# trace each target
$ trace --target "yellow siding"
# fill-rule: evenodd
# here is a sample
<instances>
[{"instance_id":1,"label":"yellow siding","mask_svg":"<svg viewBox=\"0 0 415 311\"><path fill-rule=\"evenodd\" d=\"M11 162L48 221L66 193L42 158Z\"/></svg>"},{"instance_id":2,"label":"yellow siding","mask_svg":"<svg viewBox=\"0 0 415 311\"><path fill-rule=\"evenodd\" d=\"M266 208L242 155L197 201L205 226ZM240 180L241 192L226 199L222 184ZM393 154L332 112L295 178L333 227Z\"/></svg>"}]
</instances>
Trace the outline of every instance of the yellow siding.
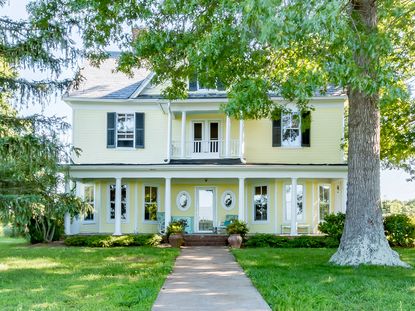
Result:
<instances>
[{"instance_id":1,"label":"yellow siding","mask_svg":"<svg viewBox=\"0 0 415 311\"><path fill-rule=\"evenodd\" d=\"M117 111L116 107L106 110L97 110L93 109L89 110L84 109L80 110L76 109L73 112L74 121L73 132L73 138L74 146L82 149L81 157L75 159L75 163L137 163L141 164L152 163L163 163L166 156L167 116L163 114L160 110L150 110L146 111L135 106L124 112L145 112L145 149L125 148L107 148L107 112L113 112Z\"/></svg>"},{"instance_id":2,"label":"yellow siding","mask_svg":"<svg viewBox=\"0 0 415 311\"><path fill-rule=\"evenodd\" d=\"M343 133L343 108L339 105L328 105L320 104L311 114L311 147L298 148L278 147L272 147L272 121L263 119L261 120L249 120L245 121L245 157L248 163L302 163L306 164L311 163L333 163L337 164L343 162L340 146Z\"/></svg>"}]
</instances>

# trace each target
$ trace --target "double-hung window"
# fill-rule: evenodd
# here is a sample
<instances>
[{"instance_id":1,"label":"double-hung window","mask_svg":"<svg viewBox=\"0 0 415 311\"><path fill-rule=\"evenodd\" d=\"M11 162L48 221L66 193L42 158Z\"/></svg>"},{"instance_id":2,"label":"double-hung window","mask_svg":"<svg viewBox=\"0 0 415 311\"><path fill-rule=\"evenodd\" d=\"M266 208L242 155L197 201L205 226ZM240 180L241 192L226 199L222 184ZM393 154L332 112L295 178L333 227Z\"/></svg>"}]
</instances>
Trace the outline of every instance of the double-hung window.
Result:
<instances>
[{"instance_id":1,"label":"double-hung window","mask_svg":"<svg viewBox=\"0 0 415 311\"><path fill-rule=\"evenodd\" d=\"M282 146L301 146L301 133L300 129L301 121L300 112L294 112L282 114L281 123L281 129L282 133L281 134L282 140L281 142Z\"/></svg>"},{"instance_id":2,"label":"double-hung window","mask_svg":"<svg viewBox=\"0 0 415 311\"><path fill-rule=\"evenodd\" d=\"M144 148L145 135L144 130L144 113L137 112L133 113L125 113L107 112L107 148Z\"/></svg>"},{"instance_id":3,"label":"double-hung window","mask_svg":"<svg viewBox=\"0 0 415 311\"><path fill-rule=\"evenodd\" d=\"M324 220L325 216L329 214L330 212L330 192L331 188L330 185L319 185L319 220L320 222Z\"/></svg>"},{"instance_id":4,"label":"double-hung window","mask_svg":"<svg viewBox=\"0 0 415 311\"><path fill-rule=\"evenodd\" d=\"M254 190L254 221L267 221L268 219L268 190L267 186L256 186Z\"/></svg>"},{"instance_id":5,"label":"double-hung window","mask_svg":"<svg viewBox=\"0 0 415 311\"><path fill-rule=\"evenodd\" d=\"M302 185L297 185L297 196L296 200L297 210L297 221L304 221L304 186ZM285 185L285 219L286 223L291 221L291 215L292 189L292 185Z\"/></svg>"},{"instance_id":6,"label":"double-hung window","mask_svg":"<svg viewBox=\"0 0 415 311\"><path fill-rule=\"evenodd\" d=\"M157 221L158 201L158 188L153 186L145 186L144 189L144 220L147 221Z\"/></svg>"},{"instance_id":7,"label":"double-hung window","mask_svg":"<svg viewBox=\"0 0 415 311\"><path fill-rule=\"evenodd\" d=\"M94 220L95 199L94 196L94 185L85 185L84 188L84 201L92 207L92 211L89 211L84 217L84 221L87 222L93 222Z\"/></svg>"},{"instance_id":8,"label":"double-hung window","mask_svg":"<svg viewBox=\"0 0 415 311\"><path fill-rule=\"evenodd\" d=\"M133 148L134 146L134 114L132 113L118 113L117 116L117 147L129 147Z\"/></svg>"},{"instance_id":9,"label":"double-hung window","mask_svg":"<svg viewBox=\"0 0 415 311\"><path fill-rule=\"evenodd\" d=\"M115 219L115 204L116 198L115 200L116 194L116 186L113 184L109 186L109 205L110 203L109 210L109 220L112 220L111 221ZM121 189L121 220L126 222L127 218L127 186L122 184Z\"/></svg>"}]
</instances>

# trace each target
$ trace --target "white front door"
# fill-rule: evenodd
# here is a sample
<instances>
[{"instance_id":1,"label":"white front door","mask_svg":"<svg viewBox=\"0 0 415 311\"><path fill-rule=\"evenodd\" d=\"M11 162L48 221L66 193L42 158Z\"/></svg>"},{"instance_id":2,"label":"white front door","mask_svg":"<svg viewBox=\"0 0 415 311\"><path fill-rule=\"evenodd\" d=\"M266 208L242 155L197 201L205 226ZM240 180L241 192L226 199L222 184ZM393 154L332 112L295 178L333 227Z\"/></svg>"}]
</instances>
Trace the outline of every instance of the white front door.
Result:
<instances>
[{"instance_id":1,"label":"white front door","mask_svg":"<svg viewBox=\"0 0 415 311\"><path fill-rule=\"evenodd\" d=\"M197 187L196 190L196 211L195 232L213 232L215 224L215 212L216 208L215 201L215 189L207 187Z\"/></svg>"}]
</instances>

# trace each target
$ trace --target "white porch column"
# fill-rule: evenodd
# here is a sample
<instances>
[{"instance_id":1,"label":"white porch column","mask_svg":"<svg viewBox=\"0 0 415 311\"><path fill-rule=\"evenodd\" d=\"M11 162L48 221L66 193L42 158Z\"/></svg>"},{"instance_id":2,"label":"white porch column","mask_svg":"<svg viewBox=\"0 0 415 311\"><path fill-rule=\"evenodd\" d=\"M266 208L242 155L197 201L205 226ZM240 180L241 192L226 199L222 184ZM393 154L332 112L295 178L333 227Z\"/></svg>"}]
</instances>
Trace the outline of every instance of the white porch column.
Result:
<instances>
[{"instance_id":1,"label":"white porch column","mask_svg":"<svg viewBox=\"0 0 415 311\"><path fill-rule=\"evenodd\" d=\"M245 178L239 178L239 187L238 200L239 204L238 215L238 219L241 221L245 221Z\"/></svg>"},{"instance_id":2,"label":"white porch column","mask_svg":"<svg viewBox=\"0 0 415 311\"><path fill-rule=\"evenodd\" d=\"M185 151L186 143L185 145L186 133L186 111L182 111L181 128L181 158L184 158L185 156Z\"/></svg>"},{"instance_id":3,"label":"white porch column","mask_svg":"<svg viewBox=\"0 0 415 311\"><path fill-rule=\"evenodd\" d=\"M165 178L165 229L167 229L167 227L170 223L171 219L171 178L169 177L167 178Z\"/></svg>"},{"instance_id":4,"label":"white porch column","mask_svg":"<svg viewBox=\"0 0 415 311\"><path fill-rule=\"evenodd\" d=\"M170 102L168 105L168 115L167 134L167 158L168 162L169 162L171 158L172 142L172 119L170 107Z\"/></svg>"},{"instance_id":5,"label":"white porch column","mask_svg":"<svg viewBox=\"0 0 415 311\"><path fill-rule=\"evenodd\" d=\"M230 141L231 125L231 121L229 116L227 114L226 119L226 127L225 144L225 156L228 157L230 156Z\"/></svg>"},{"instance_id":6,"label":"white porch column","mask_svg":"<svg viewBox=\"0 0 415 311\"><path fill-rule=\"evenodd\" d=\"M342 179L343 186L342 193L343 197L342 208L341 212L345 213L346 212L347 204L347 184L348 180L345 178Z\"/></svg>"},{"instance_id":7,"label":"white porch column","mask_svg":"<svg viewBox=\"0 0 415 311\"><path fill-rule=\"evenodd\" d=\"M71 218L68 212L66 212L64 216L64 231L65 235L71 235ZM65 193L69 194L70 192L70 182L68 179L65 183Z\"/></svg>"},{"instance_id":8,"label":"white porch column","mask_svg":"<svg viewBox=\"0 0 415 311\"><path fill-rule=\"evenodd\" d=\"M69 214L70 213L65 213L64 218L64 229L65 235L71 235L71 218Z\"/></svg>"},{"instance_id":9,"label":"white porch column","mask_svg":"<svg viewBox=\"0 0 415 311\"><path fill-rule=\"evenodd\" d=\"M244 121L245 120L241 119L239 125L239 155L241 159L242 159L244 152Z\"/></svg>"},{"instance_id":10,"label":"white porch column","mask_svg":"<svg viewBox=\"0 0 415 311\"><path fill-rule=\"evenodd\" d=\"M114 235L119 235L123 234L121 232L121 178L116 178L115 191L115 227L113 236Z\"/></svg>"},{"instance_id":11,"label":"white porch column","mask_svg":"<svg viewBox=\"0 0 415 311\"><path fill-rule=\"evenodd\" d=\"M292 178L291 181L291 220L290 231L290 235L294 236L298 234L297 231L297 178Z\"/></svg>"}]
</instances>

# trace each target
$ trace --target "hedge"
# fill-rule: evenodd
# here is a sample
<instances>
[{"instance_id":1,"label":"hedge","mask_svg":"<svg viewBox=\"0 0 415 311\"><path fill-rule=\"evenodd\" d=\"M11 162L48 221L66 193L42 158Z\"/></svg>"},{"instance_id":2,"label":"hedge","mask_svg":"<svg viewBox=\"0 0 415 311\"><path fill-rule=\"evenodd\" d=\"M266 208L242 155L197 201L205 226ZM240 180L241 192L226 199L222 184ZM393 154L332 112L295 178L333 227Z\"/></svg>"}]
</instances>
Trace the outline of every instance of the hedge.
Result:
<instances>
[{"instance_id":1,"label":"hedge","mask_svg":"<svg viewBox=\"0 0 415 311\"><path fill-rule=\"evenodd\" d=\"M110 235L83 235L67 236L64 241L64 244L68 246L75 246L98 247L105 247L128 246L155 246L159 245L162 240L162 236L155 234L135 234L133 235L114 236Z\"/></svg>"},{"instance_id":2,"label":"hedge","mask_svg":"<svg viewBox=\"0 0 415 311\"><path fill-rule=\"evenodd\" d=\"M302 236L292 237L278 236L271 234L257 234L248 236L244 247L260 247L283 248L337 248L339 244L338 240L334 238L326 236Z\"/></svg>"}]
</instances>

